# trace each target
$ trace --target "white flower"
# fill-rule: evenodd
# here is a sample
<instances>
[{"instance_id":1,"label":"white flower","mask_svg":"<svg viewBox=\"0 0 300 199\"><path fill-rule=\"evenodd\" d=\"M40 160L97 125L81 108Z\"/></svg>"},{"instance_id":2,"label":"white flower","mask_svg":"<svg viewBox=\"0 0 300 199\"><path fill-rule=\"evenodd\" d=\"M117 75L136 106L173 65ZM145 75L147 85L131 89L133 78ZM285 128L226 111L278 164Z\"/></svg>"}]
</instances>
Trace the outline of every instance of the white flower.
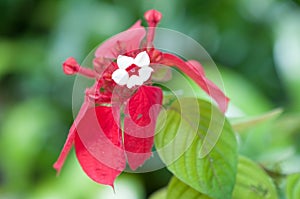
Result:
<instances>
[{"instance_id":1,"label":"white flower","mask_svg":"<svg viewBox=\"0 0 300 199\"><path fill-rule=\"evenodd\" d=\"M131 88L137 85L141 85L150 78L151 74L154 70L149 66L150 62L150 59L146 51L144 51L140 53L134 58L130 57L121 55L118 56L117 61L118 69L112 73L112 79L119 85L125 85L129 88ZM138 73L138 75L133 75L129 76L129 73L125 70L133 64L135 65L139 68Z\"/></svg>"}]
</instances>

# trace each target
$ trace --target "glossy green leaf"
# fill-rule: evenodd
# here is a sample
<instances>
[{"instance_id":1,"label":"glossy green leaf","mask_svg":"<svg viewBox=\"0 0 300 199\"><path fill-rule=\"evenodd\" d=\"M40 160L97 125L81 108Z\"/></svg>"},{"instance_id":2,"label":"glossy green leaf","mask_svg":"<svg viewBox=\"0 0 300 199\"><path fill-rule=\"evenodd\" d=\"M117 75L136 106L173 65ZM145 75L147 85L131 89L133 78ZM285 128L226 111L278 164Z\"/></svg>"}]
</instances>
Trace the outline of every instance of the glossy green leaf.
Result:
<instances>
[{"instance_id":1,"label":"glossy green leaf","mask_svg":"<svg viewBox=\"0 0 300 199\"><path fill-rule=\"evenodd\" d=\"M233 192L233 199L239 199L243 198L252 199L276 199L278 198L276 190L274 185L271 179L266 173L265 171L252 161L246 158L241 156L239 159L238 170L236 182L236 185Z\"/></svg>"},{"instance_id":2,"label":"glossy green leaf","mask_svg":"<svg viewBox=\"0 0 300 199\"><path fill-rule=\"evenodd\" d=\"M246 130L261 123L265 122L273 118L275 118L281 114L283 110L280 108L278 108L271 111L261 115L253 117L248 118L236 119L231 119L231 123L234 130L238 131L238 132Z\"/></svg>"},{"instance_id":3,"label":"glossy green leaf","mask_svg":"<svg viewBox=\"0 0 300 199\"><path fill-rule=\"evenodd\" d=\"M170 182L168 186L166 199L206 199L213 199L203 194L199 192L182 182L177 178L175 177L173 177Z\"/></svg>"},{"instance_id":4,"label":"glossy green leaf","mask_svg":"<svg viewBox=\"0 0 300 199\"><path fill-rule=\"evenodd\" d=\"M224 116L215 106L208 102L199 99L191 98L183 98L176 101L160 115L157 132L155 139L155 145L161 158L171 172L179 179L196 190L216 199L227 199L231 198L232 193L235 182L237 167L237 147L236 138L229 123Z\"/></svg>"},{"instance_id":5,"label":"glossy green leaf","mask_svg":"<svg viewBox=\"0 0 300 199\"><path fill-rule=\"evenodd\" d=\"M298 174L289 175L287 178L286 193L286 195L287 199L299 199L300 197L300 173L296 173Z\"/></svg>"}]
</instances>

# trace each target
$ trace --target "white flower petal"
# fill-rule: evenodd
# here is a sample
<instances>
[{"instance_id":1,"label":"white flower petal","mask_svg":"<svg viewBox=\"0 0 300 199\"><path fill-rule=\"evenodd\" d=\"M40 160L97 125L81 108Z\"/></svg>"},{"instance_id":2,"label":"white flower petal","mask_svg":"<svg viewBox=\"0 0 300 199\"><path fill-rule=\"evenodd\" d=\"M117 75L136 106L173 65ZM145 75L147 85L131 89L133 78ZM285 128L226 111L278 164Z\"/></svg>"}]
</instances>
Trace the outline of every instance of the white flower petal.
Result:
<instances>
[{"instance_id":1,"label":"white flower petal","mask_svg":"<svg viewBox=\"0 0 300 199\"><path fill-rule=\"evenodd\" d=\"M147 81L150 77L152 72L153 72L153 69L150 67L141 67L143 68L139 69L138 74L139 72L139 76L143 82Z\"/></svg>"},{"instance_id":2,"label":"white flower petal","mask_svg":"<svg viewBox=\"0 0 300 199\"><path fill-rule=\"evenodd\" d=\"M128 79L127 86L129 89L137 85L142 85L143 83L142 79L138 76L137 75L133 75Z\"/></svg>"},{"instance_id":3,"label":"white flower petal","mask_svg":"<svg viewBox=\"0 0 300 199\"><path fill-rule=\"evenodd\" d=\"M134 64L140 67L147 66L150 64L150 60L149 56L146 51L144 51L140 53L135 57L134 62Z\"/></svg>"},{"instance_id":4,"label":"white flower petal","mask_svg":"<svg viewBox=\"0 0 300 199\"><path fill-rule=\"evenodd\" d=\"M118 69L112 73L112 79L119 85L123 85L127 84L129 77L129 75L126 70L122 69Z\"/></svg>"},{"instance_id":5,"label":"white flower petal","mask_svg":"<svg viewBox=\"0 0 300 199\"><path fill-rule=\"evenodd\" d=\"M134 63L134 59L131 57L120 55L119 55L117 59L117 64L120 69L125 69L127 68Z\"/></svg>"}]
</instances>

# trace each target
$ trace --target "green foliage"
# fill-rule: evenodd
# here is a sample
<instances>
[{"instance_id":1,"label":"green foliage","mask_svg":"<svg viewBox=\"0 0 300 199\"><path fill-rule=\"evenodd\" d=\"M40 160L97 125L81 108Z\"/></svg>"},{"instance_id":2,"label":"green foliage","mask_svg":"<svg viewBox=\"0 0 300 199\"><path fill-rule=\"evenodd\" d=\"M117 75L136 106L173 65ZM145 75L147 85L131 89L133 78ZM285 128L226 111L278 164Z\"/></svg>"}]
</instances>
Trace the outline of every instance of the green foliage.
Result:
<instances>
[{"instance_id":1,"label":"green foliage","mask_svg":"<svg viewBox=\"0 0 300 199\"><path fill-rule=\"evenodd\" d=\"M167 195L167 189L165 188L163 188L159 190L152 194L149 198L150 199L166 199Z\"/></svg>"},{"instance_id":2,"label":"green foliage","mask_svg":"<svg viewBox=\"0 0 300 199\"><path fill-rule=\"evenodd\" d=\"M278 198L276 190L271 178L266 174L266 172L256 164L252 161L247 158L240 156L239 158L238 171L237 175L236 184L233 193L233 199L239 199L243 198L252 199L276 199Z\"/></svg>"},{"instance_id":3,"label":"green foliage","mask_svg":"<svg viewBox=\"0 0 300 199\"><path fill-rule=\"evenodd\" d=\"M257 116L248 118L236 119L232 119L231 122L233 129L238 132L247 130L259 124L269 120L277 117L282 113L282 109L278 109L280 108L273 110L264 114Z\"/></svg>"},{"instance_id":4,"label":"green foliage","mask_svg":"<svg viewBox=\"0 0 300 199\"><path fill-rule=\"evenodd\" d=\"M233 108L233 110L229 111L229 117L253 116L257 115L262 114L269 111L273 106L269 100L260 90L256 88L255 84L242 76L242 75L237 73L233 70L228 70L230 69L225 68L218 64L218 69L221 74L217 73L215 69L209 65L205 69L207 76L214 82L218 82L221 76L222 81L218 86L223 86L226 93L230 98L231 105Z\"/></svg>"},{"instance_id":5,"label":"green foliage","mask_svg":"<svg viewBox=\"0 0 300 199\"><path fill-rule=\"evenodd\" d=\"M42 151L47 154L44 150L48 150L50 146L45 144L49 139L53 129L53 126L58 125L53 118L58 117L58 115L54 108L50 105L48 101L39 99L40 100L32 100L21 103L6 114L6 117L3 124L0 128L1 133L0 136L0 144L1 166L7 170L5 177L7 182L5 188L9 189L22 190L31 185L29 182L32 178L32 172L34 172L30 169L35 167L36 161ZM44 163L42 157L39 162L40 164ZM43 168L47 171L49 169Z\"/></svg>"},{"instance_id":6,"label":"green foliage","mask_svg":"<svg viewBox=\"0 0 300 199\"><path fill-rule=\"evenodd\" d=\"M164 199L174 199L172 198L181 199L185 199L189 198L198 199L211 199L211 198L197 191L189 186L185 184L175 177L173 177L168 186L168 188L167 197Z\"/></svg>"},{"instance_id":7,"label":"green foliage","mask_svg":"<svg viewBox=\"0 0 300 199\"><path fill-rule=\"evenodd\" d=\"M286 195L287 199L298 199L300 196L300 173L296 173L298 174L293 174L288 176L287 178L286 191Z\"/></svg>"},{"instance_id":8,"label":"green foliage","mask_svg":"<svg viewBox=\"0 0 300 199\"><path fill-rule=\"evenodd\" d=\"M173 103L166 111L166 117L161 117L161 122L165 122L163 127L158 133L155 138L155 145L160 156L169 169L176 177L196 190L206 194L214 198L221 199L231 198L232 191L235 183L235 176L237 168L237 145L235 135L232 130L230 125L227 121L222 113L214 106L206 101L189 98L183 98ZM213 147L206 156L200 158L201 150L206 148L207 139L209 144L213 144ZM195 104L198 104L198 109L195 109ZM215 140L216 136L219 139Z\"/></svg>"},{"instance_id":9,"label":"green foliage","mask_svg":"<svg viewBox=\"0 0 300 199\"><path fill-rule=\"evenodd\" d=\"M276 190L274 185L272 181L265 171L255 163L246 157L240 156L239 159L237 176L232 197L232 199L241 199L245 198L250 199L276 199L278 198ZM191 198L196 199L212 199L212 198L194 189L188 185L181 181L177 177L173 177L168 185L167 190L163 189L154 195L153 196L159 196L152 199L174 199L172 198L181 199ZM299 175L296 176L298 177L294 176L291 180L290 186L286 188L294 191L294 197L295 196L300 196L294 190L295 180L299 188Z\"/></svg>"}]
</instances>

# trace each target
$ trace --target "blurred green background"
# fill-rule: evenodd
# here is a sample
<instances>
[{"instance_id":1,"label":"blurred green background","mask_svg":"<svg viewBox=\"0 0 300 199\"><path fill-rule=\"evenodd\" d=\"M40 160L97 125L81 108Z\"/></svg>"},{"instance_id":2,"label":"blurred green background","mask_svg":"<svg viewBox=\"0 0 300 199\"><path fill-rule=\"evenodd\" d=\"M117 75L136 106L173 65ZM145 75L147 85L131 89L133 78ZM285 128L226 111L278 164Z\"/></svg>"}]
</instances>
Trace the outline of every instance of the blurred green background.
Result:
<instances>
[{"instance_id":1,"label":"blurred green background","mask_svg":"<svg viewBox=\"0 0 300 199\"><path fill-rule=\"evenodd\" d=\"M173 29L188 35L203 45L219 67L224 81L226 91L232 102L228 115L233 116L252 116L260 114L277 107L283 107L284 114L276 120L243 133L240 140L240 152L273 169L277 169L286 173L299 172L300 158L300 115L300 9L298 0L229 0L215 1L193 0L66 0L0 0L0 198L56 198L95 198L142 199L161 187L167 185L170 175L165 169L145 174L122 174L116 184L116 195L110 188L96 184L85 176L72 153L67 160L59 178L56 175L52 165L58 156L65 140L72 121L72 89L75 77L68 77L63 74L61 64L70 55L81 61L97 45L109 37L126 29L144 14L147 9L156 8L164 14L160 27Z\"/></svg>"}]
</instances>

